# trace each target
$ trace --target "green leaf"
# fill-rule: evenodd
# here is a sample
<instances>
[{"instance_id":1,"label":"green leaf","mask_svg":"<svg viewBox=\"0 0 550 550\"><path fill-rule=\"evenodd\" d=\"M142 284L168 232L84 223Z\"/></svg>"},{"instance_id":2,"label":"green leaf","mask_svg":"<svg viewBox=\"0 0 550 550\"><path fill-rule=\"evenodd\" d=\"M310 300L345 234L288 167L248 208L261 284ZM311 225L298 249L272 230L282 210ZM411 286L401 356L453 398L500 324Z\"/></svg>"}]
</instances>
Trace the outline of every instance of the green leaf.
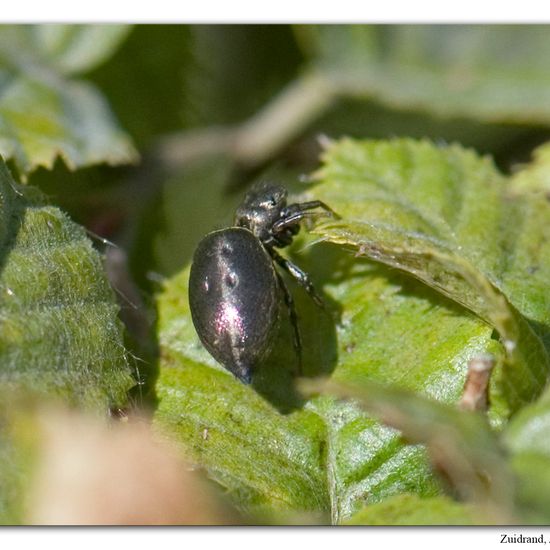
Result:
<instances>
[{"instance_id":1,"label":"green leaf","mask_svg":"<svg viewBox=\"0 0 550 550\"><path fill-rule=\"evenodd\" d=\"M370 382L364 382L356 387L331 381L318 380L314 381L303 380L299 385L307 394L322 393L353 400L383 423L399 430L408 442L425 444L434 466L464 500L475 502L484 509L486 517L491 519L491 523L501 523L510 517L512 498L512 481L503 450L490 428L486 418L479 413L461 410L399 389L389 388Z\"/></svg>"},{"instance_id":2,"label":"green leaf","mask_svg":"<svg viewBox=\"0 0 550 550\"><path fill-rule=\"evenodd\" d=\"M487 525L487 522L476 507L455 502L449 498L442 496L421 499L415 495L405 494L390 498L380 503L365 507L344 523L348 525L380 525L384 526L405 525Z\"/></svg>"},{"instance_id":3,"label":"green leaf","mask_svg":"<svg viewBox=\"0 0 550 550\"><path fill-rule=\"evenodd\" d=\"M7 26L0 28L0 153L6 159L13 159L23 177L40 166L51 168L59 155L70 169L74 169L96 163L121 164L136 161L137 154L129 138L118 126L103 96L92 84L71 78L75 73L91 69L109 57L127 33L125 26L48 26Z\"/></svg>"},{"instance_id":4,"label":"green leaf","mask_svg":"<svg viewBox=\"0 0 550 550\"><path fill-rule=\"evenodd\" d=\"M22 188L13 181L5 165L0 161L0 382L4 388L21 389L58 397L69 403L83 406L105 415L109 406L120 406L126 402L126 393L134 384L123 343L122 328L117 316L118 308L113 292L105 276L99 255L94 249L83 228L73 223L58 208L42 205L36 191L31 188Z\"/></svg>"},{"instance_id":5,"label":"green leaf","mask_svg":"<svg viewBox=\"0 0 550 550\"><path fill-rule=\"evenodd\" d=\"M504 177L499 174L491 162L457 146L437 147L429 143L403 139L385 142L343 140L328 147L323 157L323 166L316 175L321 182L312 192L335 209L344 219L323 224L314 231L327 241L354 247L359 254L407 272L449 298L471 310L497 330L507 350L505 368L495 389L502 397L511 411L534 399L546 382L550 366L546 344L550 322L546 274L550 268L547 239L550 216L550 204L536 195L516 196ZM531 273L541 271L535 279Z\"/></svg>"},{"instance_id":6,"label":"green leaf","mask_svg":"<svg viewBox=\"0 0 550 550\"><path fill-rule=\"evenodd\" d=\"M25 495L29 487L29 483L33 462L36 456L36 446L38 427L37 422L32 422L13 407L15 401L10 393L2 389L2 404L0 408L0 420L2 424L2 431L0 435L0 459L2 463L0 470L0 525L20 525L24 522L25 514Z\"/></svg>"},{"instance_id":7,"label":"green leaf","mask_svg":"<svg viewBox=\"0 0 550 550\"><path fill-rule=\"evenodd\" d=\"M325 376L359 389L375 382L415 393L442 403L454 403L461 397L468 361L480 353L493 353L497 364L491 384L489 418L493 426L502 427L510 413L536 397L546 381L548 369L546 342L547 311L537 302L544 293L543 281L526 277L534 264L545 270L544 230L522 218L536 210L539 221L548 215L546 203L536 193L521 194L487 160L457 146L437 147L429 143L402 139L389 142L356 142L345 140L328 147L316 183L303 199L319 198L334 208L343 219L324 221L313 229L326 242L316 243L302 235L289 250L290 256L309 273L329 304L329 314L321 314L304 292L290 285L296 300L304 342L305 377ZM243 386L213 360L202 347L191 322L187 297L187 269L164 283L158 299L161 356L155 422L159 430L180 443L183 449L229 492L238 506L247 513L287 514L293 511L321 513L332 523L342 523L363 507L406 492L424 498L439 495L443 489L432 470L421 438L406 444L398 431L378 423L354 403L342 403L329 396L303 398L295 391L292 372L296 365L288 320L284 315L281 330L270 357L257 367L253 387ZM491 437L487 426L467 441L467 454L478 445L484 454ZM424 433L437 426L437 414L424 414ZM539 245L526 253L514 245L530 239ZM496 327L504 345L493 337ZM490 459L484 461L484 471L490 470ZM466 418L452 410L454 420Z\"/></svg>"},{"instance_id":8,"label":"green leaf","mask_svg":"<svg viewBox=\"0 0 550 550\"><path fill-rule=\"evenodd\" d=\"M441 491L430 470L423 448L404 444L396 431L381 426L352 405L337 403L325 397L302 402L293 390L291 376L284 366L295 364L288 328L274 355L258 371L254 388L244 386L216 364L201 347L191 322L187 300L187 269L165 285L159 303L161 363L157 389L156 425L181 443L194 460L207 468L211 476L224 486L243 510L250 512L323 512L335 523L351 515L359 506L402 492L413 492L427 497ZM422 285L346 257L330 247L317 246L315 258L308 257L312 274L339 265L348 278L324 284L325 291L342 305L344 319L337 329L296 291L304 340L305 374L314 375L333 370L334 378L357 383L365 378L401 385L446 401L455 401L460 395L468 359L482 351L500 352L491 338L491 329L470 315L447 304L438 303L437 295L426 290ZM415 331L407 329L414 323Z\"/></svg>"},{"instance_id":9,"label":"green leaf","mask_svg":"<svg viewBox=\"0 0 550 550\"><path fill-rule=\"evenodd\" d=\"M297 35L304 51L310 55L313 68L322 74L332 83L336 93L370 98L393 108L426 111L441 116L469 117L492 122L518 122L535 124L550 123L550 85L549 68L550 41L546 26L423 25L317 25L297 28Z\"/></svg>"},{"instance_id":10,"label":"green leaf","mask_svg":"<svg viewBox=\"0 0 550 550\"><path fill-rule=\"evenodd\" d=\"M535 196L540 193L546 193L550 192L550 143L546 143L533 152L533 162L513 175L511 183L512 193L517 194L534 194Z\"/></svg>"},{"instance_id":11,"label":"green leaf","mask_svg":"<svg viewBox=\"0 0 550 550\"><path fill-rule=\"evenodd\" d=\"M404 492L433 497L442 490L432 473L423 447L416 445L404 445L398 433L375 422L354 405L323 397L304 401L293 388L292 372L295 361L287 319L271 357L258 370L253 387L245 387L217 364L202 347L192 325L187 298L188 269L166 282L158 301L161 360L157 387L158 407L154 418L158 428L174 439L229 492L238 506L247 513L287 514L293 511L324 513L328 521L339 523L364 505ZM308 376L331 373L338 380L358 383L363 379L373 379L423 393L446 402L454 402L460 397L468 360L478 353L491 350L498 357L501 353L498 343L491 339L491 328L418 282L351 256L337 247L319 244L296 256L296 261L311 274L335 310L341 308L341 322L336 325L329 315L321 314L302 291L294 288L304 343L304 373Z\"/></svg>"}]
</instances>

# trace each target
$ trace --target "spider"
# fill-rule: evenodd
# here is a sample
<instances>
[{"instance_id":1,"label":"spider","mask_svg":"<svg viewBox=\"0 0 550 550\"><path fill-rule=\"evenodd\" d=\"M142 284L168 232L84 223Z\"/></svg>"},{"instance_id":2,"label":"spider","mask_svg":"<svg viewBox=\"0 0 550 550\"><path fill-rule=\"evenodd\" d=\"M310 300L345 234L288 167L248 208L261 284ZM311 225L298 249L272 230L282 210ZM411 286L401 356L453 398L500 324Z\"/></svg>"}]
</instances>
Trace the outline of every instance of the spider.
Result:
<instances>
[{"instance_id":1,"label":"spider","mask_svg":"<svg viewBox=\"0 0 550 550\"><path fill-rule=\"evenodd\" d=\"M253 372L260 359L271 350L276 336L281 300L286 304L293 330L293 344L301 367L302 345L293 297L275 266L277 264L294 278L308 293L316 304L323 308L324 304L306 273L293 263L279 254L275 249L288 246L299 231L302 219L338 215L322 201L316 200L300 203L287 204L287 190L280 185L263 181L253 186L236 212L233 226L207 234L200 242L194 254L189 283L189 300L192 319L200 340L212 356L246 385L251 382Z\"/></svg>"}]
</instances>

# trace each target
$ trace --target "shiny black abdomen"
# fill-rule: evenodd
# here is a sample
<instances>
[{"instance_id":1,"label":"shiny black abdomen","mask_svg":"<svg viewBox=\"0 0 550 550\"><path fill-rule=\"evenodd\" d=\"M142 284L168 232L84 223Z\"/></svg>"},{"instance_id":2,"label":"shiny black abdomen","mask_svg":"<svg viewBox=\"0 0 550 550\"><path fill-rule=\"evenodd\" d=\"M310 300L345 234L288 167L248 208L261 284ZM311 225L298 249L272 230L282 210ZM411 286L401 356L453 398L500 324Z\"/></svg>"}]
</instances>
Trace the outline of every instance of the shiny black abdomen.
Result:
<instances>
[{"instance_id":1,"label":"shiny black abdomen","mask_svg":"<svg viewBox=\"0 0 550 550\"><path fill-rule=\"evenodd\" d=\"M235 227L209 233L200 243L195 252L189 280L189 297L192 319L201 341L213 357L244 382L250 382L253 368L271 347L275 338L281 300L281 291L272 259L260 241L247 229Z\"/></svg>"}]
</instances>

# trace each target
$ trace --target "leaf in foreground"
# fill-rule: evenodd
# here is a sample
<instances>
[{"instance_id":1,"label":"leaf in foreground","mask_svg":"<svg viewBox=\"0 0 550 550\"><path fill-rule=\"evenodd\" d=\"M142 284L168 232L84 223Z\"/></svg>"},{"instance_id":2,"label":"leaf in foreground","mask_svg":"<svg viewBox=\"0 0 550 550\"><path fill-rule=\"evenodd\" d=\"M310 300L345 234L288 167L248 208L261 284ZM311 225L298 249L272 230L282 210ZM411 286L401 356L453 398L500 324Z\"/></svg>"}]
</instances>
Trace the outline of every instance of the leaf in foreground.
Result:
<instances>
[{"instance_id":1,"label":"leaf in foreground","mask_svg":"<svg viewBox=\"0 0 550 550\"><path fill-rule=\"evenodd\" d=\"M83 406L106 415L109 406L122 405L126 402L126 393L134 384L123 343L122 328L117 316L118 306L103 270L99 254L94 249L83 228L70 221L68 217L55 207L41 205L35 189L17 187L4 164L0 161L0 382L3 388L28 390L61 398L70 404Z\"/></svg>"},{"instance_id":2,"label":"leaf in foreground","mask_svg":"<svg viewBox=\"0 0 550 550\"><path fill-rule=\"evenodd\" d=\"M406 525L487 525L487 520L476 507L456 502L448 497L440 496L422 499L415 495L409 495L405 494L390 498L380 503L365 507L344 523L348 525L379 525L383 526Z\"/></svg>"},{"instance_id":3,"label":"leaf in foreground","mask_svg":"<svg viewBox=\"0 0 550 550\"><path fill-rule=\"evenodd\" d=\"M517 477L518 497L519 504L524 515L523 522L537 524L547 524L550 520L550 417L550 394L547 390L538 401L521 411L511 422L504 432L504 441L511 456L511 463Z\"/></svg>"}]
</instances>

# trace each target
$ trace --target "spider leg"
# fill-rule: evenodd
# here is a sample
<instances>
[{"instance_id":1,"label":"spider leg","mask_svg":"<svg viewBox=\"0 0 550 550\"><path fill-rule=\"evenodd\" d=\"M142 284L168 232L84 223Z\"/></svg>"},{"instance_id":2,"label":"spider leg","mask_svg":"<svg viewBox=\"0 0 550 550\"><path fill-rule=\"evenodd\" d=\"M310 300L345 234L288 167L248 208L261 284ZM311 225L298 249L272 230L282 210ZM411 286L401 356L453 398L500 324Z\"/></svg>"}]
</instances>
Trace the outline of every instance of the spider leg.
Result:
<instances>
[{"instance_id":1,"label":"spider leg","mask_svg":"<svg viewBox=\"0 0 550 550\"><path fill-rule=\"evenodd\" d=\"M335 211L322 201L318 200L312 200L314 201L309 201L301 203L297 203L289 206L292 208L296 208L296 210L302 212L315 209L320 208L325 211L329 215L338 218L340 217Z\"/></svg>"},{"instance_id":2,"label":"spider leg","mask_svg":"<svg viewBox=\"0 0 550 550\"><path fill-rule=\"evenodd\" d=\"M305 218L330 217L334 217L339 218L340 216L335 212L331 208L321 201L316 200L307 202L288 205L284 211L283 216L273 224L272 231L276 233L287 227L295 226L301 220ZM321 208L322 211L313 212L311 211L317 208Z\"/></svg>"},{"instance_id":3,"label":"spider leg","mask_svg":"<svg viewBox=\"0 0 550 550\"><path fill-rule=\"evenodd\" d=\"M298 361L297 374L302 376L302 342L299 328L298 319L293 298L290 292L285 284L283 279L278 272L276 272L278 280L284 296L285 303L287 307L293 332L293 344Z\"/></svg>"},{"instance_id":4,"label":"spider leg","mask_svg":"<svg viewBox=\"0 0 550 550\"><path fill-rule=\"evenodd\" d=\"M279 219L273 224L272 228L272 232L275 234L288 227L292 227L297 225L302 219L307 218L316 218L322 216L330 216L330 213L320 212L298 212L287 217Z\"/></svg>"},{"instance_id":5,"label":"spider leg","mask_svg":"<svg viewBox=\"0 0 550 550\"><path fill-rule=\"evenodd\" d=\"M316 304L323 309L326 309L324 301L317 293L308 275L297 266L287 259L278 254L274 249L269 249L269 251L275 261L286 271L305 289Z\"/></svg>"}]
</instances>

